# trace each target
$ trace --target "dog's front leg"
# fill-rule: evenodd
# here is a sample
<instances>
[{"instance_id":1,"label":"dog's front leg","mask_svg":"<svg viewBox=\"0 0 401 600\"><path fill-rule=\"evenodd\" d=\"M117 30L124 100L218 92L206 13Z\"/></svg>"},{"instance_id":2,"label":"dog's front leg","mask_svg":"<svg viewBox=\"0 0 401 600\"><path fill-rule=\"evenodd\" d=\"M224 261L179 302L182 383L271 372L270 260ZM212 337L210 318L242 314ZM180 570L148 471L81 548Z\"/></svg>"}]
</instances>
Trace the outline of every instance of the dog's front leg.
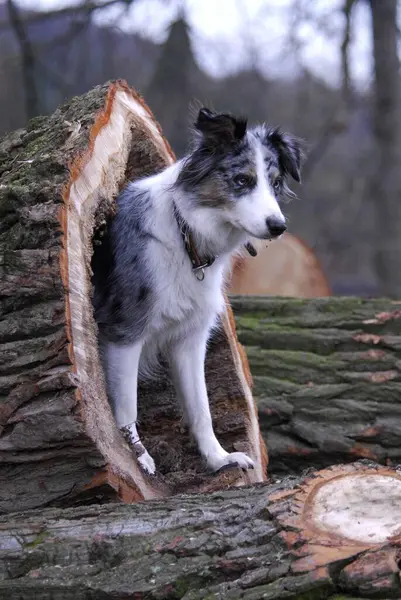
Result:
<instances>
[{"instance_id":1,"label":"dog's front leg","mask_svg":"<svg viewBox=\"0 0 401 600\"><path fill-rule=\"evenodd\" d=\"M154 474L156 469L154 461L141 442L137 429L137 394L139 362L143 344L139 341L129 345L123 345L110 342L106 342L102 352L105 365L108 393L112 402L116 421L125 439L137 457L138 461L143 469L150 474Z\"/></svg>"},{"instance_id":2,"label":"dog's front leg","mask_svg":"<svg viewBox=\"0 0 401 600\"><path fill-rule=\"evenodd\" d=\"M218 441L214 433L208 399L205 379L204 366L208 333L207 331L192 332L173 344L171 351L171 361L172 375L177 395L183 405L188 426L198 445L200 452L205 459L209 468L216 471L227 465L238 466L245 469L253 467L253 462L246 454L239 452L229 453L225 451Z\"/></svg>"}]
</instances>

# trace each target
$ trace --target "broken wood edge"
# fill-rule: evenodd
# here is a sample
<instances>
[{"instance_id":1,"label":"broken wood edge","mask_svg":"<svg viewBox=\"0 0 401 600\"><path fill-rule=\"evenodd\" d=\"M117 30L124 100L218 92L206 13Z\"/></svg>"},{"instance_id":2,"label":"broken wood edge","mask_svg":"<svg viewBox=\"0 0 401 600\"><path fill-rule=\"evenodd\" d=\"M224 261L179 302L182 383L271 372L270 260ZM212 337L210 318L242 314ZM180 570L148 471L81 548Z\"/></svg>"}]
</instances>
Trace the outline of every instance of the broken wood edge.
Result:
<instances>
[{"instance_id":1,"label":"broken wood edge","mask_svg":"<svg viewBox=\"0 0 401 600\"><path fill-rule=\"evenodd\" d=\"M71 179L63 194L65 205L62 212L62 225L66 240L60 260L64 286L66 290L66 318L68 333L70 357L79 382L76 394L81 410L81 416L88 434L95 442L108 464L106 472L99 473L87 487L96 487L105 481L117 491L122 500L128 502L152 498L160 494L165 495L168 490L156 490L154 484L150 485L117 428L106 395L103 374L99 357L96 335L97 329L93 316L91 301L92 288L89 276L90 270L90 258L87 251L91 246L95 223L95 212L101 198L115 198L123 180L132 137L132 126L138 117L147 126L149 133L165 154L167 163L173 161L169 148L165 145L155 124L139 97L122 82L117 82L110 85L104 108L99 112L91 129L88 151L70 166ZM98 163L95 175L91 169L93 162ZM108 168L112 162L114 169Z\"/></svg>"},{"instance_id":2,"label":"broken wood edge","mask_svg":"<svg viewBox=\"0 0 401 600\"><path fill-rule=\"evenodd\" d=\"M97 473L85 490L107 484L116 490L121 500L128 503L166 496L171 493L166 485L156 478L149 478L143 473L131 451L124 441L116 425L107 399L103 374L100 362L96 335L97 329L93 316L91 302L92 288L90 280L90 251L95 225L95 213L100 201L106 199L111 204L125 179L125 172L136 119L145 126L157 149L164 157L166 164L171 164L175 158L170 146L162 135L160 127L141 97L123 81L117 81L110 84L104 108L99 112L91 129L88 150L70 165L70 180L63 192L64 203L60 212L60 222L64 237L64 244L60 257L60 270L65 290L65 305L69 356L79 383L75 393L81 417L87 432L107 461L107 470ZM250 417L248 432L256 467L253 472L244 475L240 470L218 475L213 487L232 485L241 485L264 480L267 462L267 454L258 426L256 407L247 380L249 368L245 355L240 361L234 322L231 316L231 324L225 328L234 361L240 378ZM94 176L91 172L92 162L99 162ZM113 163L113 169L107 168Z\"/></svg>"},{"instance_id":3,"label":"broken wood edge","mask_svg":"<svg viewBox=\"0 0 401 600\"><path fill-rule=\"evenodd\" d=\"M223 316L223 324L230 347L233 359L247 405L248 412L247 433L251 448L250 452L251 456L254 460L255 466L253 472L247 473L243 476L247 483L253 483L266 481L267 477L268 457L267 449L259 428L257 405L252 395L251 387L252 385L252 378L249 365L245 351L239 342L236 333L234 316L228 300L226 297L226 310Z\"/></svg>"}]
</instances>

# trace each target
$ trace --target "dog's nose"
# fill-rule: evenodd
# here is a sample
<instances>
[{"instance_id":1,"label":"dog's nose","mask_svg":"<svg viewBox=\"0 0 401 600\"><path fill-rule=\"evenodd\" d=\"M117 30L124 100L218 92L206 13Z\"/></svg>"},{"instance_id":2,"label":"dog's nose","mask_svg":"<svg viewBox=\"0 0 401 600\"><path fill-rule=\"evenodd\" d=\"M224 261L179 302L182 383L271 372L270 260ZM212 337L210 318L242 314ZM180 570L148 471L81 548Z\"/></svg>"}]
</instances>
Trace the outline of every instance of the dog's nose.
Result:
<instances>
[{"instance_id":1,"label":"dog's nose","mask_svg":"<svg viewBox=\"0 0 401 600\"><path fill-rule=\"evenodd\" d=\"M275 218L268 218L266 221L267 226L269 230L271 237L274 238L278 237L285 232L287 228L284 221L279 220Z\"/></svg>"}]
</instances>

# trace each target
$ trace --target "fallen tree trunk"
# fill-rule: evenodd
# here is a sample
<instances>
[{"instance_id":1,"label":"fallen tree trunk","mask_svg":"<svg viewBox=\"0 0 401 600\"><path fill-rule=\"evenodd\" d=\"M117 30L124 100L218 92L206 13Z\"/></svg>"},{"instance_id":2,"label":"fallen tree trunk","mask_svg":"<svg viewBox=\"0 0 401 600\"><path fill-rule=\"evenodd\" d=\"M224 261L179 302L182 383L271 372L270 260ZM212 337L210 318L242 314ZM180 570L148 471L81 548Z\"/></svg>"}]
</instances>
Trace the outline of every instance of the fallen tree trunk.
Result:
<instances>
[{"instance_id":1,"label":"fallen tree trunk","mask_svg":"<svg viewBox=\"0 0 401 600\"><path fill-rule=\"evenodd\" d=\"M96 330L92 312L91 261L93 242L101 243L101 232L114 210L114 200L125 181L156 172L173 162L174 157L157 124L141 98L122 81L99 87L67 103L51 116L34 119L26 129L7 135L0 144L0 513L54 504L61 505L122 499L127 502L169 495L181 491L199 491L264 480L267 459L258 428L256 409L251 394L246 360L237 343L230 310L223 317L223 332L215 339L208 355L206 375L216 432L226 449L247 451L255 459L255 470L245 475L238 469L214 476L209 475L187 433L182 431L179 411L167 377L155 385L141 386L139 393L139 414L142 437L158 466L158 477L150 479L143 474L115 424L107 400L98 354Z\"/></svg>"},{"instance_id":2,"label":"fallen tree trunk","mask_svg":"<svg viewBox=\"0 0 401 600\"><path fill-rule=\"evenodd\" d=\"M225 600L340 599L344 594L369 598L401 598L399 564L401 553L400 522L401 475L394 470L360 463L316 472L305 479L287 478L279 483L201 495L190 495L126 506L112 505L38 510L0 518L0 597L9 600L89 600L135 600L220 598Z\"/></svg>"},{"instance_id":3,"label":"fallen tree trunk","mask_svg":"<svg viewBox=\"0 0 401 600\"><path fill-rule=\"evenodd\" d=\"M401 331L401 303L384 299L370 300L354 298L327 298L306 300L284 298L232 298L238 334L241 342L245 345L254 381L254 393L258 400L260 426L269 448L270 467L275 474L298 473L308 466L320 468L333 464L352 461L358 458L368 458L383 464L394 465L401 463L401 373L400 369Z\"/></svg>"}]
</instances>

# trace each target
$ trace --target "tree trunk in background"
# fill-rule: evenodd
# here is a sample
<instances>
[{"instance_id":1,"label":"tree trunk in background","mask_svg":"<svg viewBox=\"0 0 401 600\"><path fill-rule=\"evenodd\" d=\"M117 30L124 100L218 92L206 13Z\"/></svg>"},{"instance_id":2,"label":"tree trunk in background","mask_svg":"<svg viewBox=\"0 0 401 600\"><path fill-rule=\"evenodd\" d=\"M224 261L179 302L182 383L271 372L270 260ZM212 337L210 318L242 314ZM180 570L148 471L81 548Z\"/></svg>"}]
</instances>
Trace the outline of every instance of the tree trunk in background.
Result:
<instances>
[{"instance_id":1,"label":"tree trunk in background","mask_svg":"<svg viewBox=\"0 0 401 600\"><path fill-rule=\"evenodd\" d=\"M372 203L375 208L375 219L372 240L376 250L376 268L382 295L401 298L401 271L399 267L401 259L401 178L400 174L401 154L401 100L398 51L397 46L399 33L397 27L397 0L370 0L372 16L375 87L374 92L373 115L374 141L373 171L371 183L371 193Z\"/></svg>"},{"instance_id":2,"label":"tree trunk in background","mask_svg":"<svg viewBox=\"0 0 401 600\"><path fill-rule=\"evenodd\" d=\"M303 479L287 478L272 485L263 485L208 494L180 496L128 506L111 505L39 510L0 517L0 598L6 600L198 600L202 599L227 600L339 600L349 598L401 598L398 560L401 544L399 536L401 475L395 471L372 464L357 463L316 472Z\"/></svg>"},{"instance_id":3,"label":"tree trunk in background","mask_svg":"<svg viewBox=\"0 0 401 600\"><path fill-rule=\"evenodd\" d=\"M385 299L369 300L354 298L326 298L309 300L288 298L234 297L231 302L235 314L237 331L241 343L245 345L254 381L253 391L258 403L260 427L268 447L270 472L276 475L298 473L310 466L321 468L332 464L349 462L359 458L368 458L384 464L401 464L401 360L401 303Z\"/></svg>"},{"instance_id":4,"label":"tree trunk in background","mask_svg":"<svg viewBox=\"0 0 401 600\"><path fill-rule=\"evenodd\" d=\"M194 60L189 35L188 26L184 19L180 19L172 24L168 37L163 47L152 79L146 91L146 98L153 113L159 115L165 138L174 140L174 150L179 158L183 156L187 149L187 136L189 121L189 107L197 93L193 83L195 76L200 77L201 73Z\"/></svg>"}]
</instances>

